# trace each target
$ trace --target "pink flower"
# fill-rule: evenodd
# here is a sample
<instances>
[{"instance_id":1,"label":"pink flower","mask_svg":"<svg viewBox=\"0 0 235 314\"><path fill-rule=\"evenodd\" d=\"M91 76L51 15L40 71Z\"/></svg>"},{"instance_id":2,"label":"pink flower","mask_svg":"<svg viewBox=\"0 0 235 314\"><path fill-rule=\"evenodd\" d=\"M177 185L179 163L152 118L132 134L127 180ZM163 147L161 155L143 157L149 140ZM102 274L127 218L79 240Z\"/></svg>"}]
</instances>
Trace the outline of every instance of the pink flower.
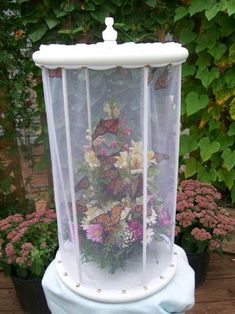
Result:
<instances>
[{"instance_id":1,"label":"pink flower","mask_svg":"<svg viewBox=\"0 0 235 314\"><path fill-rule=\"evenodd\" d=\"M131 134L131 129L129 128L125 128L123 132L125 136L130 136Z\"/></svg>"},{"instance_id":2,"label":"pink flower","mask_svg":"<svg viewBox=\"0 0 235 314\"><path fill-rule=\"evenodd\" d=\"M191 232L191 236L192 234L195 239L200 241L209 240L211 239L211 234L204 229L202 229L204 228L200 229L196 227L197 228L194 228Z\"/></svg>"},{"instance_id":3,"label":"pink flower","mask_svg":"<svg viewBox=\"0 0 235 314\"><path fill-rule=\"evenodd\" d=\"M13 247L11 243L9 243L6 245L5 252L8 258L9 256L9 258L15 256L16 253L14 248Z\"/></svg>"},{"instance_id":4,"label":"pink flower","mask_svg":"<svg viewBox=\"0 0 235 314\"><path fill-rule=\"evenodd\" d=\"M118 142L117 141L113 141L111 144L112 149L116 149L118 146Z\"/></svg>"},{"instance_id":5,"label":"pink flower","mask_svg":"<svg viewBox=\"0 0 235 314\"><path fill-rule=\"evenodd\" d=\"M128 144L124 144L124 150L127 151L129 150L129 145Z\"/></svg>"},{"instance_id":6,"label":"pink flower","mask_svg":"<svg viewBox=\"0 0 235 314\"><path fill-rule=\"evenodd\" d=\"M141 223L134 219L132 219L128 224L128 228L130 229L134 236L135 241L136 240L140 240L143 236L143 225Z\"/></svg>"},{"instance_id":7,"label":"pink flower","mask_svg":"<svg viewBox=\"0 0 235 314\"><path fill-rule=\"evenodd\" d=\"M92 224L88 226L86 230L87 234L87 238L90 240L94 241L95 242L102 243L103 241L102 234L103 236L103 227L99 224Z\"/></svg>"},{"instance_id":8,"label":"pink flower","mask_svg":"<svg viewBox=\"0 0 235 314\"><path fill-rule=\"evenodd\" d=\"M103 149L100 149L99 154L101 156L106 156L107 154L107 150L105 148L101 148Z\"/></svg>"},{"instance_id":9,"label":"pink flower","mask_svg":"<svg viewBox=\"0 0 235 314\"><path fill-rule=\"evenodd\" d=\"M32 243L31 242L27 242L23 244L22 244L21 248L22 250L26 250L27 251L32 249L33 247Z\"/></svg>"}]
</instances>

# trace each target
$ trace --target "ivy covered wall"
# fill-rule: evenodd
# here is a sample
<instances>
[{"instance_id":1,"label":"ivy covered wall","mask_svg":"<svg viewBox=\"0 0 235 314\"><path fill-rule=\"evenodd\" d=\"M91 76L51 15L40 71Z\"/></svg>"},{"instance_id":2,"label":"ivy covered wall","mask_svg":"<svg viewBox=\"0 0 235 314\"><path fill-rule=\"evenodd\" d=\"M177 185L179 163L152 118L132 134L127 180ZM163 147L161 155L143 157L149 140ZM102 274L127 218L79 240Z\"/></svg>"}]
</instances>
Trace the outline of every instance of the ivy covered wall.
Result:
<instances>
[{"instance_id":1,"label":"ivy covered wall","mask_svg":"<svg viewBox=\"0 0 235 314\"><path fill-rule=\"evenodd\" d=\"M172 36L174 41L181 42L189 51L190 55L183 67L182 110L182 129L180 153L180 178L196 178L202 181L211 182L222 190L229 200L235 201L235 66L235 0L162 0L158 1L152 0L145 1L133 0L85 0L81 1L73 0L16 0L15 2L5 1L0 4L1 12L0 26L4 31L0 45L5 48L0 52L0 67L6 66L5 59L11 51L10 59L18 57L24 64L26 74L31 72L38 85L33 87L37 91L39 107L36 114L43 115L44 109L40 76L40 70L35 67L31 59L32 52L38 49L40 44L53 43L76 43L80 42L93 43L101 40L101 35L104 28L104 18L109 15L114 17L119 43L128 41L141 42L165 41ZM46 128L44 126L39 141L47 142ZM21 96L25 95L25 88L21 86L16 87ZM19 101L16 95L12 95L11 102ZM22 113L22 121L28 118L28 114ZM9 79L7 85L12 91L12 83Z\"/></svg>"}]
</instances>

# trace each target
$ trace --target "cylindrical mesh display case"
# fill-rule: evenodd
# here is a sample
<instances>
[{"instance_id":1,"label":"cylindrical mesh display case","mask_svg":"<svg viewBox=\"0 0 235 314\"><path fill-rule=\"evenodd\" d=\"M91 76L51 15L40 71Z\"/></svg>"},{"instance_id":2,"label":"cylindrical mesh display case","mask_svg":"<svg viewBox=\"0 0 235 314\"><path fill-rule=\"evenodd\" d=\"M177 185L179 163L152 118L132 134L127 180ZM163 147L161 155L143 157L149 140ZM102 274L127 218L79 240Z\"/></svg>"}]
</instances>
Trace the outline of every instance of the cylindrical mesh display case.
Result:
<instances>
[{"instance_id":1,"label":"cylindrical mesh display case","mask_svg":"<svg viewBox=\"0 0 235 314\"><path fill-rule=\"evenodd\" d=\"M57 273L67 286L85 297L106 302L126 302L147 296L162 288L173 276L177 263L177 256L174 252L174 230L176 199L180 118L180 98L181 64L187 57L188 51L176 43L167 43L139 44L129 43L116 45L116 33L112 28L112 18L106 20L107 29L103 33L104 42L93 45L78 44L73 46L57 45L42 46L33 56L35 63L42 68L44 92L48 124L53 173L55 199L58 222L59 250L56 257Z\"/></svg>"}]
</instances>

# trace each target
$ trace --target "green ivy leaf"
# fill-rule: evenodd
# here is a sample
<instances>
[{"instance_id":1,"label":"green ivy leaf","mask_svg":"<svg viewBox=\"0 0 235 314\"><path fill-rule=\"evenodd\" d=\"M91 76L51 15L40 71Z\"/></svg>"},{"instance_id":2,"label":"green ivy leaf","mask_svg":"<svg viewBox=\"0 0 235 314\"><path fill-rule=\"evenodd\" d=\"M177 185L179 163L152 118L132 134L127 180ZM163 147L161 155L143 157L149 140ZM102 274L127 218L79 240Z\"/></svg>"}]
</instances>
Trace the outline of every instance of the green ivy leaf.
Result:
<instances>
[{"instance_id":1,"label":"green ivy leaf","mask_svg":"<svg viewBox=\"0 0 235 314\"><path fill-rule=\"evenodd\" d=\"M229 112L232 119L235 120L235 97L234 97L230 104L230 108Z\"/></svg>"},{"instance_id":2,"label":"green ivy leaf","mask_svg":"<svg viewBox=\"0 0 235 314\"><path fill-rule=\"evenodd\" d=\"M218 172L218 176L219 182L225 182L225 183L229 190L231 190L234 184L235 173L234 170L229 171L229 172L225 169L219 169Z\"/></svg>"},{"instance_id":3,"label":"green ivy leaf","mask_svg":"<svg viewBox=\"0 0 235 314\"><path fill-rule=\"evenodd\" d=\"M35 31L34 30L31 34L30 32L30 36L32 40L32 42L36 42L40 40L45 34L47 32L47 28L46 24L43 23L39 26L41 27L36 28Z\"/></svg>"},{"instance_id":4,"label":"green ivy leaf","mask_svg":"<svg viewBox=\"0 0 235 314\"><path fill-rule=\"evenodd\" d=\"M206 49L210 49L210 50L214 48L219 37L219 33L217 33L216 29L210 29L209 31L208 29L206 33L199 34L196 41L197 43L196 50L195 48L196 53L197 53Z\"/></svg>"},{"instance_id":5,"label":"green ivy leaf","mask_svg":"<svg viewBox=\"0 0 235 314\"><path fill-rule=\"evenodd\" d=\"M233 15L235 12L235 0L228 0L227 2L226 0L224 7L229 16Z\"/></svg>"},{"instance_id":6,"label":"green ivy leaf","mask_svg":"<svg viewBox=\"0 0 235 314\"><path fill-rule=\"evenodd\" d=\"M197 162L195 158L192 157L186 160L185 161L186 168L185 175L186 178L191 177L197 172Z\"/></svg>"},{"instance_id":7,"label":"green ivy leaf","mask_svg":"<svg viewBox=\"0 0 235 314\"><path fill-rule=\"evenodd\" d=\"M235 165L235 151L233 151L229 148L227 148L223 151L222 156L222 157L224 161L224 165L229 172Z\"/></svg>"},{"instance_id":8,"label":"green ivy leaf","mask_svg":"<svg viewBox=\"0 0 235 314\"><path fill-rule=\"evenodd\" d=\"M223 11L224 7L224 3L225 2L221 1L220 2L215 4L209 8L205 11L205 14L208 20L209 21L214 18L217 14L218 13L221 11Z\"/></svg>"},{"instance_id":9,"label":"green ivy leaf","mask_svg":"<svg viewBox=\"0 0 235 314\"><path fill-rule=\"evenodd\" d=\"M231 190L231 195L232 203L235 203L235 184L233 184L233 186Z\"/></svg>"},{"instance_id":10,"label":"green ivy leaf","mask_svg":"<svg viewBox=\"0 0 235 314\"><path fill-rule=\"evenodd\" d=\"M56 25L60 24L60 21L56 18L52 16L51 17L49 16L45 18L45 21L49 29L51 29L55 27Z\"/></svg>"},{"instance_id":11,"label":"green ivy leaf","mask_svg":"<svg viewBox=\"0 0 235 314\"><path fill-rule=\"evenodd\" d=\"M211 63L211 59L212 59L210 55L205 51L202 52L198 54L198 58L196 64L198 67L200 71L201 71L208 67Z\"/></svg>"},{"instance_id":12,"label":"green ivy leaf","mask_svg":"<svg viewBox=\"0 0 235 314\"><path fill-rule=\"evenodd\" d=\"M208 137L204 137L199 141L200 153L201 157L203 162L204 162L210 159L211 156L215 153L219 151L220 147L220 143L216 141L212 141L211 143Z\"/></svg>"},{"instance_id":13,"label":"green ivy leaf","mask_svg":"<svg viewBox=\"0 0 235 314\"><path fill-rule=\"evenodd\" d=\"M209 125L209 130L210 132L216 129L219 129L220 128L220 124L219 121L211 120L210 119L208 123Z\"/></svg>"},{"instance_id":14,"label":"green ivy leaf","mask_svg":"<svg viewBox=\"0 0 235 314\"><path fill-rule=\"evenodd\" d=\"M192 32L189 28L183 28L180 33L180 41L184 44L186 45L195 40L196 36L197 36L196 33Z\"/></svg>"},{"instance_id":15,"label":"green ivy leaf","mask_svg":"<svg viewBox=\"0 0 235 314\"><path fill-rule=\"evenodd\" d=\"M235 62L235 43L234 43L230 46L229 51L229 56L231 60Z\"/></svg>"},{"instance_id":16,"label":"green ivy leaf","mask_svg":"<svg viewBox=\"0 0 235 314\"><path fill-rule=\"evenodd\" d=\"M177 7L175 11L174 22L175 22L181 19L188 14L188 11L187 7L178 7L178 9Z\"/></svg>"},{"instance_id":17,"label":"green ivy leaf","mask_svg":"<svg viewBox=\"0 0 235 314\"><path fill-rule=\"evenodd\" d=\"M227 146L228 147L232 146L234 142L234 138L230 136L227 136L227 134L219 133L219 134L216 139L220 144L220 150L224 150Z\"/></svg>"},{"instance_id":18,"label":"green ivy leaf","mask_svg":"<svg viewBox=\"0 0 235 314\"><path fill-rule=\"evenodd\" d=\"M209 8L210 6L210 4L206 2L208 1L202 0L192 0L190 3L189 10L188 8L190 15L191 16L192 16Z\"/></svg>"},{"instance_id":19,"label":"green ivy leaf","mask_svg":"<svg viewBox=\"0 0 235 314\"><path fill-rule=\"evenodd\" d=\"M204 87L206 88L212 83L214 79L218 78L220 75L220 73L218 69L214 67L210 70L207 68L201 71L199 70L197 71L196 78L200 79Z\"/></svg>"},{"instance_id":20,"label":"green ivy leaf","mask_svg":"<svg viewBox=\"0 0 235 314\"><path fill-rule=\"evenodd\" d=\"M189 93L188 93L185 99L186 105L186 111L188 116L192 115L193 114L206 107L208 103L209 99L210 98L206 95L200 95L196 92L191 92Z\"/></svg>"},{"instance_id":21,"label":"green ivy leaf","mask_svg":"<svg viewBox=\"0 0 235 314\"><path fill-rule=\"evenodd\" d=\"M209 52L214 58L216 60L220 59L224 54L226 52L227 48L227 46L226 45L222 43L218 43L214 48L209 50Z\"/></svg>"},{"instance_id":22,"label":"green ivy leaf","mask_svg":"<svg viewBox=\"0 0 235 314\"><path fill-rule=\"evenodd\" d=\"M235 87L235 67L232 68L227 70L224 75L224 79L227 84L229 88L231 88Z\"/></svg>"},{"instance_id":23,"label":"green ivy leaf","mask_svg":"<svg viewBox=\"0 0 235 314\"><path fill-rule=\"evenodd\" d=\"M232 122L227 133L228 136L232 136L235 135L235 122Z\"/></svg>"},{"instance_id":24,"label":"green ivy leaf","mask_svg":"<svg viewBox=\"0 0 235 314\"><path fill-rule=\"evenodd\" d=\"M182 73L183 77L191 76L195 74L196 69L195 65L190 64L186 63L184 63L182 69Z\"/></svg>"},{"instance_id":25,"label":"green ivy leaf","mask_svg":"<svg viewBox=\"0 0 235 314\"><path fill-rule=\"evenodd\" d=\"M209 170L205 167L204 166L200 166L197 170L197 178L199 181L206 182L210 183L216 181L217 177L217 171L214 169L209 169Z\"/></svg>"},{"instance_id":26,"label":"green ivy leaf","mask_svg":"<svg viewBox=\"0 0 235 314\"><path fill-rule=\"evenodd\" d=\"M148 6L153 7L151 8L155 8L157 4L157 1L155 0L147 0L146 2Z\"/></svg>"},{"instance_id":27,"label":"green ivy leaf","mask_svg":"<svg viewBox=\"0 0 235 314\"><path fill-rule=\"evenodd\" d=\"M61 34L73 35L83 31L83 27L76 27L78 28L63 29L59 30L58 33Z\"/></svg>"}]
</instances>

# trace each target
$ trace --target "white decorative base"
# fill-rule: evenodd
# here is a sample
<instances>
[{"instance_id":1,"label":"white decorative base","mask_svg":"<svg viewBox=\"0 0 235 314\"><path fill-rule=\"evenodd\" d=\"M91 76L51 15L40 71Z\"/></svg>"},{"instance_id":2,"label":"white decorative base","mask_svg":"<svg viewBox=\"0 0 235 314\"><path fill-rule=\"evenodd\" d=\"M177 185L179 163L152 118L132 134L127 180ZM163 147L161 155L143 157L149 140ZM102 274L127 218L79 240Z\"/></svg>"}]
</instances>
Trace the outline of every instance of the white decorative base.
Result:
<instances>
[{"instance_id":1,"label":"white decorative base","mask_svg":"<svg viewBox=\"0 0 235 314\"><path fill-rule=\"evenodd\" d=\"M152 276L146 280L147 284L143 285L140 284L128 286L128 277L134 275L139 276L139 269L134 269L131 274L127 271L122 273L123 278L120 278L120 273L118 274L112 275L112 282L109 281L109 275L105 276L105 272L101 270L97 271L97 267L91 263L87 263L85 268L87 273L82 275L95 280L91 280L91 284L84 284L82 282L75 282L74 280L65 269L62 262L59 250L56 255L56 269L58 275L65 285L75 292L86 298L101 302L114 303L121 303L135 301L150 296L163 288L171 280L175 273L177 264L177 253L174 249L172 260L168 265L164 264L164 271L157 277ZM103 280L98 282L102 282L102 286L95 286L96 276L102 276ZM127 285L121 288L119 283L126 281ZM117 287L113 287L113 282L117 283Z\"/></svg>"}]
</instances>

